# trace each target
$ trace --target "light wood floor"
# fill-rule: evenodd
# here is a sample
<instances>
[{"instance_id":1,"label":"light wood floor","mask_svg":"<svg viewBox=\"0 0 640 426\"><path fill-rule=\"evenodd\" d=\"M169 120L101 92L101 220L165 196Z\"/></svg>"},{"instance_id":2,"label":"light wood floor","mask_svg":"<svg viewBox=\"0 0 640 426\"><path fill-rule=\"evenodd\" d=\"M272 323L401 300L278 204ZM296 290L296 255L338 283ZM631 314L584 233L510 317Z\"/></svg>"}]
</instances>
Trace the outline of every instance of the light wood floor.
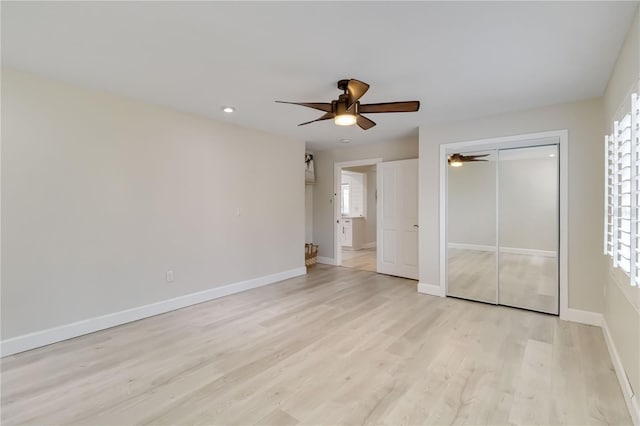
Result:
<instances>
[{"instance_id":1,"label":"light wood floor","mask_svg":"<svg viewBox=\"0 0 640 426\"><path fill-rule=\"evenodd\" d=\"M500 253L499 295L497 300L496 285L496 256L494 252L450 248L448 254L448 294L453 296L518 307L554 314L558 314L558 292L557 263L556 258L508 253Z\"/></svg>"},{"instance_id":2,"label":"light wood floor","mask_svg":"<svg viewBox=\"0 0 640 426\"><path fill-rule=\"evenodd\" d=\"M375 272L377 268L376 251L375 247L370 249L350 250L342 249L342 266L345 267Z\"/></svg>"},{"instance_id":3,"label":"light wood floor","mask_svg":"<svg viewBox=\"0 0 640 426\"><path fill-rule=\"evenodd\" d=\"M630 424L630 420L599 328L560 321L557 317L502 307L417 294L415 281L346 268L316 265L308 275L2 359L2 424L210 424L239 425L262 424L284 425L419 424Z\"/></svg>"}]
</instances>

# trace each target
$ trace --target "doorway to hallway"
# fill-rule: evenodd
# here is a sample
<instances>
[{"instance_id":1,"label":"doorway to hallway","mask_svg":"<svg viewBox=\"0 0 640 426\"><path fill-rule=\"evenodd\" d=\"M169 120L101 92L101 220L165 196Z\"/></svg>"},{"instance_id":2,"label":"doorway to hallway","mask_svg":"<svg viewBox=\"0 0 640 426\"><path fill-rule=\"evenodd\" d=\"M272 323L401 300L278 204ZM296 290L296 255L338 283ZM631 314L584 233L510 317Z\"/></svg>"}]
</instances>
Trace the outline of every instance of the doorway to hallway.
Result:
<instances>
[{"instance_id":1,"label":"doorway to hallway","mask_svg":"<svg viewBox=\"0 0 640 426\"><path fill-rule=\"evenodd\" d=\"M337 238L342 262L340 266L376 272L377 243L376 239L377 229L377 167L375 163L371 164L347 167L343 167L340 172L340 190L338 197L340 204L339 230Z\"/></svg>"}]
</instances>

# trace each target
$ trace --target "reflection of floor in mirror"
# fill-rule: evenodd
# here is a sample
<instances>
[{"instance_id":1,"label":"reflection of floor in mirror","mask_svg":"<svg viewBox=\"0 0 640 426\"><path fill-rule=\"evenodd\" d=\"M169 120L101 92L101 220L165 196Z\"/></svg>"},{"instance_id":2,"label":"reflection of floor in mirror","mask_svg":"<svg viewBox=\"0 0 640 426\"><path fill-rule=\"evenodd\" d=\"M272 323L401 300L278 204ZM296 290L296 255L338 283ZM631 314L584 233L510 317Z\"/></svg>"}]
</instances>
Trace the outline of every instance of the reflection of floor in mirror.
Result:
<instances>
[{"instance_id":1,"label":"reflection of floor in mirror","mask_svg":"<svg viewBox=\"0 0 640 426\"><path fill-rule=\"evenodd\" d=\"M376 272L376 251L375 247L370 249L350 250L342 249L342 266L345 267L369 271Z\"/></svg>"},{"instance_id":2,"label":"reflection of floor in mirror","mask_svg":"<svg viewBox=\"0 0 640 426\"><path fill-rule=\"evenodd\" d=\"M555 257L536 256L508 253L502 253L500 260L500 282L499 295L501 304L526 308L549 313L558 313L558 297L557 262Z\"/></svg>"},{"instance_id":3,"label":"reflection of floor in mirror","mask_svg":"<svg viewBox=\"0 0 640 426\"><path fill-rule=\"evenodd\" d=\"M448 278L447 289L449 295L488 302L495 303L496 299L496 261L494 252L474 250L456 249L450 248L448 253Z\"/></svg>"},{"instance_id":4,"label":"reflection of floor in mirror","mask_svg":"<svg viewBox=\"0 0 640 426\"><path fill-rule=\"evenodd\" d=\"M550 313L557 313L558 305L558 292L556 258L550 257L506 253L502 253L500 261L500 283L499 290L500 304L525 308ZM449 295L495 303L496 299L495 274L496 264L494 252L473 250L455 249L449 249L448 280L448 291Z\"/></svg>"}]
</instances>

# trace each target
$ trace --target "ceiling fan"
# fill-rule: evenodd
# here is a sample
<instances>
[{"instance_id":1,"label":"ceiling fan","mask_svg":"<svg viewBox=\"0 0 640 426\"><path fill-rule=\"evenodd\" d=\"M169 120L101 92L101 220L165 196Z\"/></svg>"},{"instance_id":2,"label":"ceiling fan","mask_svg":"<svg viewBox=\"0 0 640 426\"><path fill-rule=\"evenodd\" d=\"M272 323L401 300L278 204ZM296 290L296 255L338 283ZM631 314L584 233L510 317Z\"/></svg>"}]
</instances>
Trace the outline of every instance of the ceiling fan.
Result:
<instances>
[{"instance_id":1,"label":"ceiling fan","mask_svg":"<svg viewBox=\"0 0 640 426\"><path fill-rule=\"evenodd\" d=\"M299 124L300 126L323 120L333 119L336 125L344 126L348 126L356 124L365 131L376 125L376 123L360 114L364 113L382 113L405 112L414 112L419 110L420 105L420 101L394 102L370 104L360 104L359 99L366 93L370 86L368 84L355 79L337 81L337 87L344 92L337 99L327 103L296 102L276 101L276 102L303 106L326 112L319 118L311 121Z\"/></svg>"},{"instance_id":2,"label":"ceiling fan","mask_svg":"<svg viewBox=\"0 0 640 426\"><path fill-rule=\"evenodd\" d=\"M464 155L457 153L451 154L448 158L448 164L453 167L458 167L462 166L464 162L485 161L489 161L486 159L482 159L482 157L485 157L491 154L475 155Z\"/></svg>"}]
</instances>

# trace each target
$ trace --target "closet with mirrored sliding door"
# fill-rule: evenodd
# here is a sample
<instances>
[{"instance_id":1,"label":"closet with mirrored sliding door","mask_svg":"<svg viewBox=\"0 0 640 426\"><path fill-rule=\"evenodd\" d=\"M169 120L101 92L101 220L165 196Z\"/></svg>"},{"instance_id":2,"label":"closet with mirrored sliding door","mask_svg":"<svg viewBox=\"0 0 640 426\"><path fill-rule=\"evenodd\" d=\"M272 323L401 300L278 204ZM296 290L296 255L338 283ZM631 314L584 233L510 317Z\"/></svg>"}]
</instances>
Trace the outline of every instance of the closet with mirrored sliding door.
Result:
<instances>
[{"instance_id":1,"label":"closet with mirrored sliding door","mask_svg":"<svg viewBox=\"0 0 640 426\"><path fill-rule=\"evenodd\" d=\"M558 144L454 152L449 154L446 175L446 265L447 295L486 303L504 305L557 315L559 311L559 272L558 268L559 228L559 159Z\"/></svg>"}]
</instances>

